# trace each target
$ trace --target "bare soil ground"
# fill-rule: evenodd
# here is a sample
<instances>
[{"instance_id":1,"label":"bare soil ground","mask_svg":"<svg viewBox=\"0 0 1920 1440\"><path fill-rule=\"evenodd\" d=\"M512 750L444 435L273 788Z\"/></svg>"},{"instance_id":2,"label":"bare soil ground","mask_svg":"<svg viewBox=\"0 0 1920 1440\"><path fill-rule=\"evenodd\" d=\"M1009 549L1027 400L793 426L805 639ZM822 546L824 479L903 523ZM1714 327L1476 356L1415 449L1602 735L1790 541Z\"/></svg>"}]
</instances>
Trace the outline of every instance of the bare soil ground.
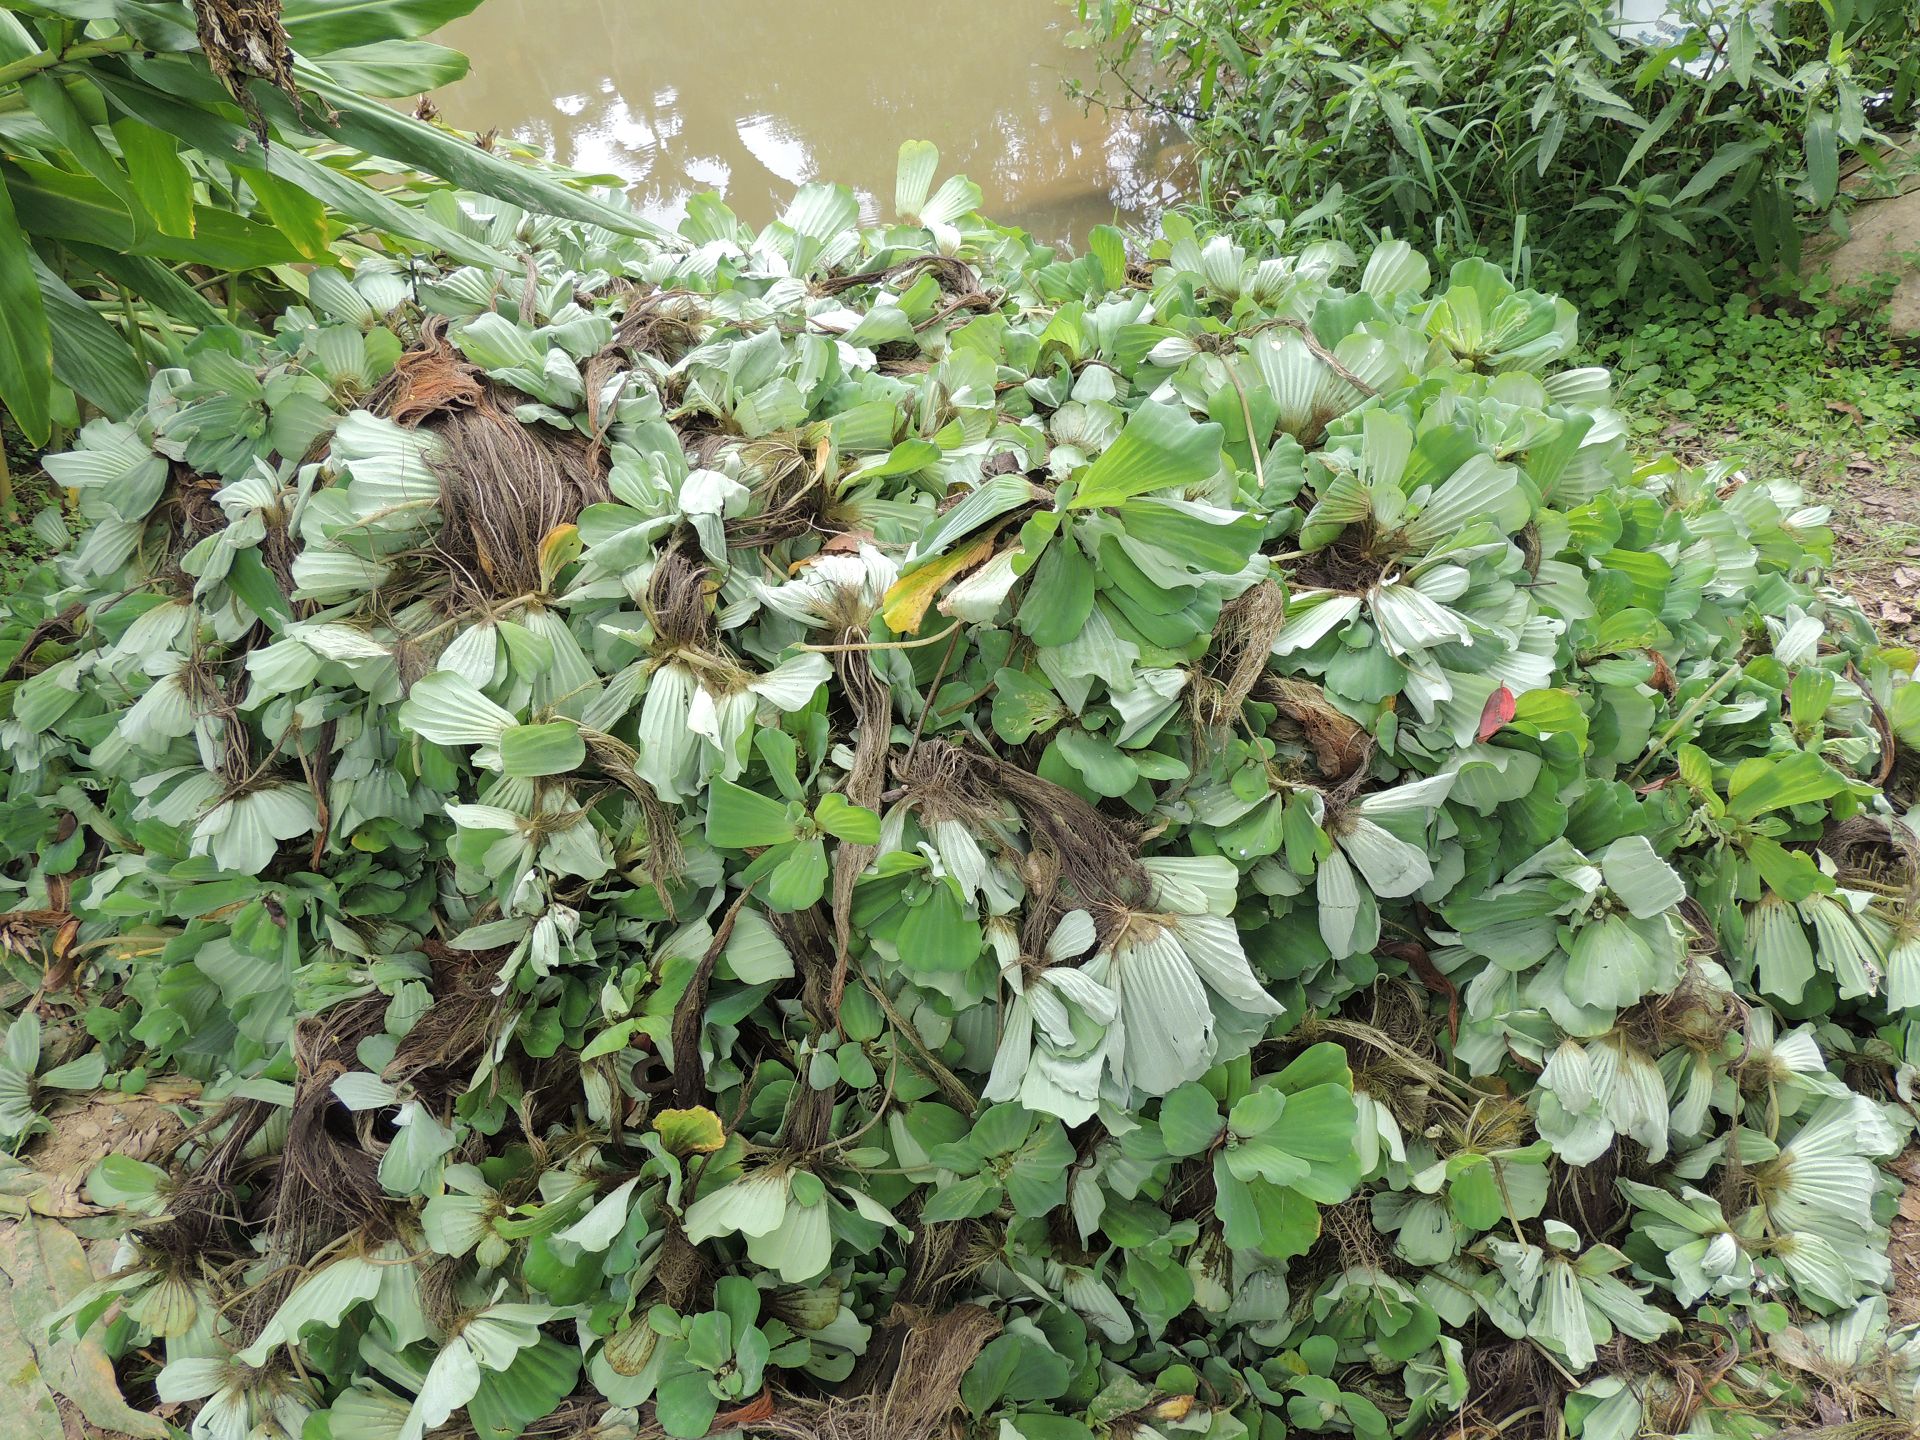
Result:
<instances>
[{"instance_id":1,"label":"bare soil ground","mask_svg":"<svg viewBox=\"0 0 1920 1440\"><path fill-rule=\"evenodd\" d=\"M1849 445L1848 415L1837 412L1833 431L1816 442L1800 436L1701 425L1677 419L1656 432L1642 449L1665 449L1692 464L1731 458L1740 462L1754 478L1784 477L1799 481L1810 502L1830 507L1834 544L1832 578L1838 586L1855 597L1887 641L1920 644L1920 438L1871 449ZM1916 415L1913 433L1920 437L1920 415Z\"/></svg>"},{"instance_id":2,"label":"bare soil ground","mask_svg":"<svg viewBox=\"0 0 1920 1440\"><path fill-rule=\"evenodd\" d=\"M1823 479L1820 494L1834 508L1835 580L1856 596L1887 640L1905 642L1920 636L1920 554L1920 449L1908 447L1885 461L1861 455L1850 460L1843 474Z\"/></svg>"},{"instance_id":3,"label":"bare soil ground","mask_svg":"<svg viewBox=\"0 0 1920 1440\"><path fill-rule=\"evenodd\" d=\"M1909 1149L1889 1167L1905 1184L1897 1214L1891 1225L1892 1240L1890 1252L1894 1273L1894 1286L1889 1298L1889 1322L1895 1326L1920 1323L1920 1145Z\"/></svg>"}]
</instances>

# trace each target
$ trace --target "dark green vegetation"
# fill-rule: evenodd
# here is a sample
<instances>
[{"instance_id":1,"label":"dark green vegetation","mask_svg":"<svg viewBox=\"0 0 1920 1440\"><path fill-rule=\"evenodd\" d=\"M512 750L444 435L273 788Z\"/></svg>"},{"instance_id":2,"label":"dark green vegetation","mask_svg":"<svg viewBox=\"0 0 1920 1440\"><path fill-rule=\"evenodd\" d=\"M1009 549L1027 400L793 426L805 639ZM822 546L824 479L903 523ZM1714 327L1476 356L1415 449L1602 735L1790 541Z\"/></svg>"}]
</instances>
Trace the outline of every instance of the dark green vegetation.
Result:
<instances>
[{"instance_id":1,"label":"dark green vegetation","mask_svg":"<svg viewBox=\"0 0 1920 1440\"><path fill-rule=\"evenodd\" d=\"M144 404L150 366L177 364L195 335L254 316L256 323L306 296L305 265L334 265L363 253L448 255L494 265L504 259L458 221L445 183L638 235L649 228L627 212L379 103L459 78L466 58L418 36L473 7L475 0L293 0L288 4L231 5L227 0L9 0L0 10L0 400L16 433L34 448L78 424L80 407L118 419Z\"/></svg>"},{"instance_id":2,"label":"dark green vegetation","mask_svg":"<svg viewBox=\"0 0 1920 1440\"><path fill-rule=\"evenodd\" d=\"M1629 41L1604 0L1402 0L1366 7L1322 6L1310 0L1178 0L1166 5L1084 0L1080 10L1105 50L1112 98L1187 121L1202 156L1200 206L1255 220L1314 212L1424 240L1445 252L1526 247L1570 265L1603 236L1607 267L1622 290L1644 277L1712 301L1730 270L1798 264L1803 226L1821 221L1839 198L1843 168L1857 164L1885 173L1886 132L1911 129L1920 67L1920 0L1720 5L1682 0L1670 31L1642 46Z\"/></svg>"},{"instance_id":3,"label":"dark green vegetation","mask_svg":"<svg viewBox=\"0 0 1920 1440\"><path fill-rule=\"evenodd\" d=\"M1805 281L1776 281L1704 305L1684 293L1644 301L1636 310L1609 314L1584 351L1620 374L1623 404L1643 454L1671 448L1697 460L1726 460L1757 476L1794 476L1835 509L1837 579L1860 594L1872 617L1890 636L1904 633L1908 586L1894 579L1920 534L1920 349L1891 339L1881 319L1884 290L1837 291L1816 274Z\"/></svg>"}]
</instances>

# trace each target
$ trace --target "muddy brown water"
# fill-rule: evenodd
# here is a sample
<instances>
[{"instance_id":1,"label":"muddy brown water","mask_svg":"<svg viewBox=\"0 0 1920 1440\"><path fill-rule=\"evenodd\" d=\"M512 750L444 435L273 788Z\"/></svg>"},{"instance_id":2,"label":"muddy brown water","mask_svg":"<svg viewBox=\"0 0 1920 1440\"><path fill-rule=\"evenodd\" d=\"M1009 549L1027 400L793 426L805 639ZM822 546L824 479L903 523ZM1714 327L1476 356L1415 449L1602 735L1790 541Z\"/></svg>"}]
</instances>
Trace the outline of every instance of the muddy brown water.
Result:
<instances>
[{"instance_id":1,"label":"muddy brown water","mask_svg":"<svg viewBox=\"0 0 1920 1440\"><path fill-rule=\"evenodd\" d=\"M984 190L983 212L1050 241L1080 242L1095 223L1141 223L1176 197L1180 181L1177 135L1084 106L1066 93L1065 79L1091 77L1091 58L1069 41L1075 14L1059 0L975 0L962 7L907 5L888 0L489 0L435 37L471 56L470 76L433 96L446 120L463 128L499 131L541 146L564 164L626 179L633 204L658 221L677 223L691 194L718 189L745 221L758 225L774 217L801 182L835 179L855 187L868 220L890 218L898 145L908 138L933 140L942 150L941 174L966 173Z\"/></svg>"}]
</instances>

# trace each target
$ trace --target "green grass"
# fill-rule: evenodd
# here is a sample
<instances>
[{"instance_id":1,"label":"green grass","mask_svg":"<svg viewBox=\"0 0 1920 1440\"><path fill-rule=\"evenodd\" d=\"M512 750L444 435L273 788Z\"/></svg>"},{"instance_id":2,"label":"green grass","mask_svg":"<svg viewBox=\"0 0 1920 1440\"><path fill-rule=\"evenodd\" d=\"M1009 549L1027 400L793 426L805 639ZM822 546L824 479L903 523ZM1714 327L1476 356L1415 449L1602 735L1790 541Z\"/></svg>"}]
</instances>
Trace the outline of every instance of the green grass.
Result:
<instances>
[{"instance_id":1,"label":"green grass","mask_svg":"<svg viewBox=\"0 0 1920 1440\"><path fill-rule=\"evenodd\" d=\"M11 483L12 514L0 507L0 597L10 592L24 575L46 555L46 547L32 532L29 522L33 514L47 503L48 494L46 478L37 466L37 456L9 430L0 427L0 444L4 444L4 458Z\"/></svg>"},{"instance_id":2,"label":"green grass","mask_svg":"<svg viewBox=\"0 0 1920 1440\"><path fill-rule=\"evenodd\" d=\"M1611 367L1641 454L1672 451L1693 462L1729 460L1754 477L1799 480L1811 499L1833 506L1836 535L1835 575L1874 610L1892 585L1889 574L1903 561L1920 570L1920 346L1895 343L1881 322L1886 291L1876 286L1834 293L1822 276L1754 286L1707 303L1682 295L1624 302L1608 289L1601 269L1577 267L1535 282L1581 299L1589 362Z\"/></svg>"}]
</instances>

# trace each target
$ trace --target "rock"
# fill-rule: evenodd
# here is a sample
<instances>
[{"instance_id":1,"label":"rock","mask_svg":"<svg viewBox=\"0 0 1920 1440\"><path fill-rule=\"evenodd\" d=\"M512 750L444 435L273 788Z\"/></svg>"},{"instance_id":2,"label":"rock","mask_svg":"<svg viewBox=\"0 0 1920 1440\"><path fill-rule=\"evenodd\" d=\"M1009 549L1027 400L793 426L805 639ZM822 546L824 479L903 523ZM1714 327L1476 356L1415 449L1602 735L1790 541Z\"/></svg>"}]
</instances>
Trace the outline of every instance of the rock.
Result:
<instances>
[{"instance_id":1,"label":"rock","mask_svg":"<svg viewBox=\"0 0 1920 1440\"><path fill-rule=\"evenodd\" d=\"M1849 215L1850 235L1812 258L1812 263L1823 266L1838 285L1859 285L1882 275L1897 274L1901 278L1888 303L1887 320L1893 336L1904 339L1920 338L1920 188L1895 196L1862 201Z\"/></svg>"}]
</instances>

